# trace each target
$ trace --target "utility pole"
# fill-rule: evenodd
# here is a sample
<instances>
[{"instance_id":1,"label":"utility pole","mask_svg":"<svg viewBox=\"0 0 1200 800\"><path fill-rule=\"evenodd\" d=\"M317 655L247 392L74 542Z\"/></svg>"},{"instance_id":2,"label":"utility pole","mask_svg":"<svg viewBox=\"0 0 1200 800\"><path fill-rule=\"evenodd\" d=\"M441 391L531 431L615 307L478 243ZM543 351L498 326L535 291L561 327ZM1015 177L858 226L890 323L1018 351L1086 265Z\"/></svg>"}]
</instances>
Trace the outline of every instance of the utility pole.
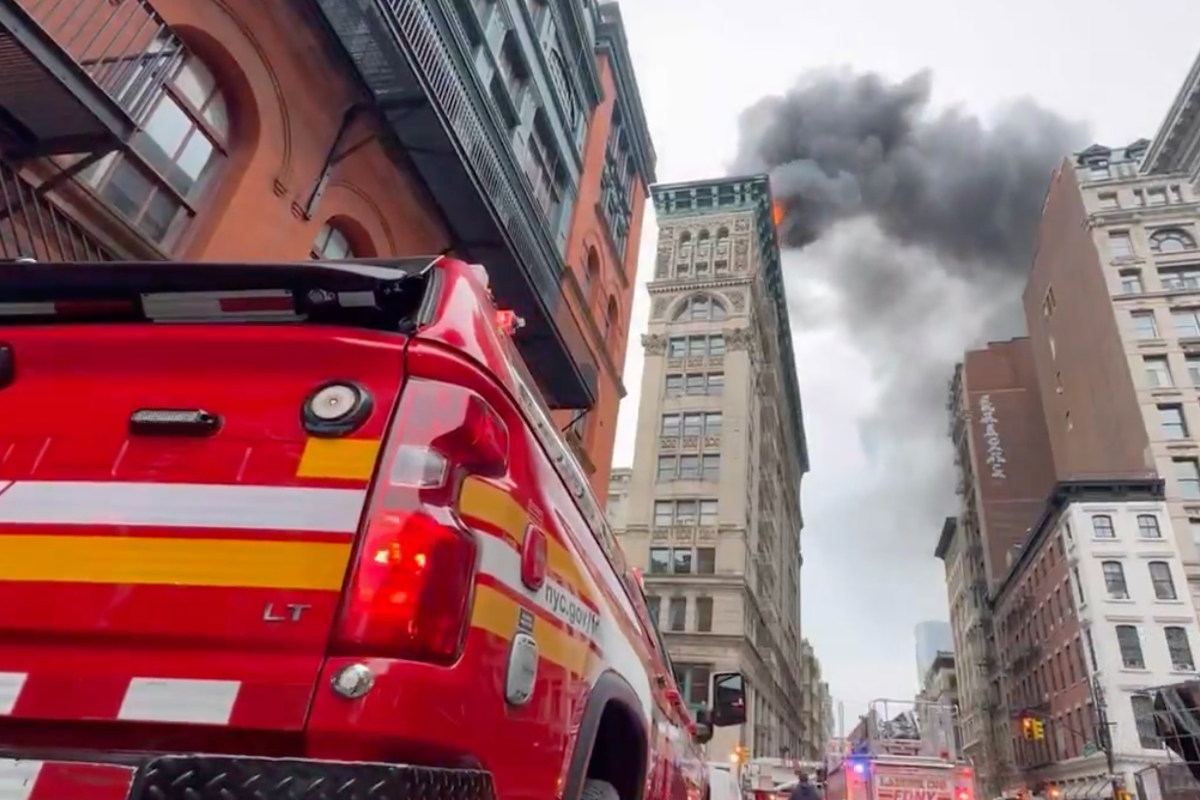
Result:
<instances>
[{"instance_id":1,"label":"utility pole","mask_svg":"<svg viewBox=\"0 0 1200 800\"><path fill-rule=\"evenodd\" d=\"M1097 731L1100 746L1106 757L1107 768L1112 786L1114 800L1120 800L1122 788L1122 782L1117 775L1115 767L1115 758L1113 738L1111 730L1112 723L1108 720L1106 700L1103 687L1097 674L1091 683L1091 692L1096 715Z\"/></svg>"}]
</instances>

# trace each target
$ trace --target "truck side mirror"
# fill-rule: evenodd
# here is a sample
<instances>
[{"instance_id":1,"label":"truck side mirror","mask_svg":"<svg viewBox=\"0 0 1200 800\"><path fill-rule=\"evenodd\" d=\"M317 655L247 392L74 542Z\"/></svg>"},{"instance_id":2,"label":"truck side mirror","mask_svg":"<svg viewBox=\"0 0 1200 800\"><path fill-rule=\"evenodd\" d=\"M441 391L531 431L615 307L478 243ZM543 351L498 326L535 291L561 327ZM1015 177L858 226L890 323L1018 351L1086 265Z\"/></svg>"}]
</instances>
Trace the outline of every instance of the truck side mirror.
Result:
<instances>
[{"instance_id":1,"label":"truck side mirror","mask_svg":"<svg viewBox=\"0 0 1200 800\"><path fill-rule=\"evenodd\" d=\"M728 673L715 673L713 677L713 708L711 712L712 727L724 727L744 724L746 720L745 681L742 673L730 672Z\"/></svg>"}]
</instances>

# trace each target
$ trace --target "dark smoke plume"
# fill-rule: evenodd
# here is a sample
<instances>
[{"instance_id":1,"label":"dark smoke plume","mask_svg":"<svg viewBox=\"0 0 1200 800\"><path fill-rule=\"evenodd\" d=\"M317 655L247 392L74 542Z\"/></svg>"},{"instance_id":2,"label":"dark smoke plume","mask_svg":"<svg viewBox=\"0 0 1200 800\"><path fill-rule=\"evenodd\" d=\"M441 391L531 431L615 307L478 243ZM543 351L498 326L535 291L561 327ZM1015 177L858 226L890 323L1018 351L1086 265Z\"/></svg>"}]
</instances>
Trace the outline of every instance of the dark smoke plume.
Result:
<instances>
[{"instance_id":1,"label":"dark smoke plume","mask_svg":"<svg viewBox=\"0 0 1200 800\"><path fill-rule=\"evenodd\" d=\"M849 559L872 549L928 563L942 517L951 507L952 465L946 433L945 391L954 364L968 347L1024 333L1019 294L1030 264L1046 187L1061 159L1087 145L1087 130L1025 100L1009 104L986 121L959 109L935 111L930 108L931 74L925 71L900 82L841 69L804 76L786 95L763 99L743 113L733 174L769 172L775 197L785 208L781 233L792 326L801 331L835 331L866 359L873 398L857 422L871 466L838 522L839 550ZM889 587L886 575L874 586L881 593L905 588ZM816 365L800 363L801 384ZM814 481L820 471L820 454L814 454ZM810 413L808 426L820 426Z\"/></svg>"}]
</instances>

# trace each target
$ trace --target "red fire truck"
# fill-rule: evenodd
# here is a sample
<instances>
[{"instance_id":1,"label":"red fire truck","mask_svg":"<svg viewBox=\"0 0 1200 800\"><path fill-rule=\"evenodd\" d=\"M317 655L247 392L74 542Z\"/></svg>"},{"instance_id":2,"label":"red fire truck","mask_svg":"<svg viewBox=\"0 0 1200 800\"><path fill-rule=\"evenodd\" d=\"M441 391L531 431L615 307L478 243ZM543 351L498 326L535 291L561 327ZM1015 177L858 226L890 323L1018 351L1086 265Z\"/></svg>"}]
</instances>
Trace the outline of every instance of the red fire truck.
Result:
<instances>
[{"instance_id":1,"label":"red fire truck","mask_svg":"<svg viewBox=\"0 0 1200 800\"><path fill-rule=\"evenodd\" d=\"M0 797L4 800L534 800L701 800L707 791L697 745L712 736L712 726L744 721L741 676L726 676L712 713L693 721L682 701L634 577L580 469L514 357L509 332L517 320L493 308L483 269L440 257L397 261L285 264L0 264Z\"/></svg>"},{"instance_id":2,"label":"red fire truck","mask_svg":"<svg viewBox=\"0 0 1200 800\"><path fill-rule=\"evenodd\" d=\"M871 704L868 712L851 734L849 756L834 756L826 774L826 800L975 800L973 768L958 755L954 726L954 708L935 704L879 700Z\"/></svg>"}]
</instances>

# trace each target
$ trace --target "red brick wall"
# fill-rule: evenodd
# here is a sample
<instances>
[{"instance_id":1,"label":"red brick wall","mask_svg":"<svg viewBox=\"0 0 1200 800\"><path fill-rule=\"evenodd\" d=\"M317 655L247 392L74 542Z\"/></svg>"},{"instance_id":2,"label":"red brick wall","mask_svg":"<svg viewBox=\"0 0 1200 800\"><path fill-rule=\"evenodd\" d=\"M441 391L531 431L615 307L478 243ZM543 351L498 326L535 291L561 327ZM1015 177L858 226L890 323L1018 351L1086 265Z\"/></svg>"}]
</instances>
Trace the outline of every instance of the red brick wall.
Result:
<instances>
[{"instance_id":1,"label":"red brick wall","mask_svg":"<svg viewBox=\"0 0 1200 800\"><path fill-rule=\"evenodd\" d=\"M1038 518L1054 482L1053 464L1032 357L1029 338L1019 338L1011 341L990 343L986 349L967 352L964 363L964 380L970 404L975 458L974 471L978 484L989 585L995 586L1008 571L1008 555L1016 545L1024 541L1030 528ZM991 405L993 422L989 423L981 407L985 400ZM1005 463L989 464L989 453L993 459L1002 458Z\"/></svg>"}]
</instances>

